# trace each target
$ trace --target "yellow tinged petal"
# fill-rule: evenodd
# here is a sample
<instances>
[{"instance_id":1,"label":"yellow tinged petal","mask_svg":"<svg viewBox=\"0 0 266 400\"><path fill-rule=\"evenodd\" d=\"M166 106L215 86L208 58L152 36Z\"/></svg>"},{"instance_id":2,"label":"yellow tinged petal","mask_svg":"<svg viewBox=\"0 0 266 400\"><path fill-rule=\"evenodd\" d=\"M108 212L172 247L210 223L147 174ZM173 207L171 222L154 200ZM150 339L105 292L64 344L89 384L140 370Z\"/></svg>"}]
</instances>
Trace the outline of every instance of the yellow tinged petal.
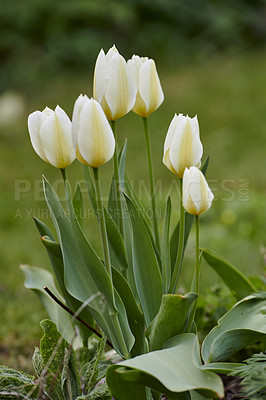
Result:
<instances>
[{"instance_id":1,"label":"yellow tinged petal","mask_svg":"<svg viewBox=\"0 0 266 400\"><path fill-rule=\"evenodd\" d=\"M113 155L115 147L115 142L112 130L102 108L98 102L92 99L88 99L82 108L80 116L79 130L77 144L77 156L80 161L93 167L97 167L105 163L111 159Z\"/></svg>"}]
</instances>

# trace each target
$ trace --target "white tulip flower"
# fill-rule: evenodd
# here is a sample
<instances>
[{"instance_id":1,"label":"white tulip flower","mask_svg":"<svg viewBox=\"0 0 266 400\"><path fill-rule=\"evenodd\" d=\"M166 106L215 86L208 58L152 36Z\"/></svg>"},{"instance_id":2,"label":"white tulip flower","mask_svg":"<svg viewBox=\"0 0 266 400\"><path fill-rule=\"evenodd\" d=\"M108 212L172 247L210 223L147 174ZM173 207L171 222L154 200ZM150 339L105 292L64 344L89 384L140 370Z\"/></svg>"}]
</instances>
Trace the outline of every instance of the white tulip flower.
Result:
<instances>
[{"instance_id":1,"label":"white tulip flower","mask_svg":"<svg viewBox=\"0 0 266 400\"><path fill-rule=\"evenodd\" d=\"M93 96L101 105L108 119L114 121L128 113L133 107L135 102L136 94L126 61L119 53L114 45L106 54L101 50L96 61L93 86Z\"/></svg>"},{"instance_id":2,"label":"white tulip flower","mask_svg":"<svg viewBox=\"0 0 266 400\"><path fill-rule=\"evenodd\" d=\"M146 57L140 57L136 55L132 55L134 56L127 62L136 92L137 92L135 104L132 110L133 111L143 117L147 117L161 105L164 99L164 96L159 78L157 73L156 66L154 60Z\"/></svg>"},{"instance_id":3,"label":"white tulip flower","mask_svg":"<svg viewBox=\"0 0 266 400\"><path fill-rule=\"evenodd\" d=\"M28 118L28 128L32 145L37 154L45 161L57 168L63 169L72 163L75 158L75 153L72 138L72 125L69 118L62 108L58 106L53 110L47 107L42 111L36 111L30 114Z\"/></svg>"},{"instance_id":4,"label":"white tulip flower","mask_svg":"<svg viewBox=\"0 0 266 400\"><path fill-rule=\"evenodd\" d=\"M111 127L101 106L96 100L90 99L86 96L80 95L76 101L74 107L72 120L73 120L72 126L73 130L73 142L76 149L76 156L78 160L84 164L89 165L96 168L110 160L114 154L115 146L115 139Z\"/></svg>"},{"instance_id":5,"label":"white tulip flower","mask_svg":"<svg viewBox=\"0 0 266 400\"><path fill-rule=\"evenodd\" d=\"M197 117L192 118L178 114L180 115L175 115L171 122L165 139L164 148L163 163L174 173L179 177L182 178L184 173L185 168L188 168L192 166L200 166L201 159L203 152L203 148L199 134L199 127Z\"/></svg>"},{"instance_id":6,"label":"white tulip flower","mask_svg":"<svg viewBox=\"0 0 266 400\"><path fill-rule=\"evenodd\" d=\"M214 196L202 172L196 167L189 167L191 168L186 168L183 177L183 195L182 200L184 209L189 213L197 216L201 214L210 208L213 200Z\"/></svg>"}]
</instances>

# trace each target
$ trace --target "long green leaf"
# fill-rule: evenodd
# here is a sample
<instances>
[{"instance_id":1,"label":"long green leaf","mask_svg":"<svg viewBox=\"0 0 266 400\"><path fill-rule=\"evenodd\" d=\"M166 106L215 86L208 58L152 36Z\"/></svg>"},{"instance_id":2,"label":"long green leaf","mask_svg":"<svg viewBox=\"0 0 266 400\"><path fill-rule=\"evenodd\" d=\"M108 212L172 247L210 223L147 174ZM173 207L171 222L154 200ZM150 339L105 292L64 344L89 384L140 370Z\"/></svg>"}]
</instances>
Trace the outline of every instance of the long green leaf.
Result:
<instances>
[{"instance_id":1,"label":"long green leaf","mask_svg":"<svg viewBox=\"0 0 266 400\"><path fill-rule=\"evenodd\" d=\"M183 333L187 319L189 310L192 304L198 296L194 293L189 293L185 296L172 294L163 295L162 302L158 313L147 330L146 335L149 341L150 347L150 351L161 350L165 342L172 337L177 335Z\"/></svg>"},{"instance_id":2,"label":"long green leaf","mask_svg":"<svg viewBox=\"0 0 266 400\"><path fill-rule=\"evenodd\" d=\"M125 272L128 268L128 262L127 257L126 250L123 238L113 218L110 214L106 208L104 208L106 225L107 232L110 252L111 261L112 265L118 269L121 273L125 274Z\"/></svg>"},{"instance_id":3,"label":"long green leaf","mask_svg":"<svg viewBox=\"0 0 266 400\"><path fill-rule=\"evenodd\" d=\"M79 312L79 316L84 320L91 326L93 327L95 326L95 322L89 311L87 307L83 308L81 304L84 304L69 294L65 286L64 279L64 271L63 258L61 250L59 243L53 241L47 236L42 236L42 242L46 249L52 265L59 287L64 298L66 304L71 310L75 312L81 309L83 310ZM74 324L79 327L84 343L86 343L88 338L92 333L88 328L76 320Z\"/></svg>"},{"instance_id":4,"label":"long green leaf","mask_svg":"<svg viewBox=\"0 0 266 400\"><path fill-rule=\"evenodd\" d=\"M48 287L63 304L64 300L63 298L57 289L52 275L50 272L40 268L27 265L20 265L25 277L25 281L24 286L28 289L32 290L37 294L44 306L48 314L51 319L56 325L61 334L69 341L72 341L75 335L75 333L71 323L71 318L68 313L59 306L44 290L44 286Z\"/></svg>"},{"instance_id":5,"label":"long green leaf","mask_svg":"<svg viewBox=\"0 0 266 400\"><path fill-rule=\"evenodd\" d=\"M164 294L167 293L170 285L171 277L171 264L170 247L169 232L170 228L171 206L171 200L169 196L167 199L164 220L163 232L162 245L162 276L163 290Z\"/></svg>"},{"instance_id":6,"label":"long green leaf","mask_svg":"<svg viewBox=\"0 0 266 400\"><path fill-rule=\"evenodd\" d=\"M252 293L256 292L256 288L249 280L245 275L236 268L218 257L208 250L203 249L203 257L207 262L215 271L219 275L226 285L231 291L234 297L238 300L240 300L245 297Z\"/></svg>"},{"instance_id":7,"label":"long green leaf","mask_svg":"<svg viewBox=\"0 0 266 400\"><path fill-rule=\"evenodd\" d=\"M92 177L91 170L89 166L85 166L84 164L84 172L87 189L88 193L92 206L95 212L97 209L96 192L94 184Z\"/></svg>"},{"instance_id":8,"label":"long green leaf","mask_svg":"<svg viewBox=\"0 0 266 400\"><path fill-rule=\"evenodd\" d=\"M139 391L141 385L149 386L153 389L165 394L170 399L184 399L188 398L186 392L194 390L199 393L207 397L223 399L224 391L222 382L218 375L208 371L201 370L199 347L198 341L196 335L192 334L181 334L169 340L163 350L151 352L147 354L124 361L120 364L109 367L107 371L107 382L110 389L114 396L117 400L133 400L132 391L135 396L139 393L133 391L135 390L134 383ZM134 399L145 399L144 394L140 392L140 396ZM128 388L129 397L126 397L126 388ZM123 388L121 393L119 388Z\"/></svg>"},{"instance_id":9,"label":"long green leaf","mask_svg":"<svg viewBox=\"0 0 266 400\"><path fill-rule=\"evenodd\" d=\"M215 363L209 363L201 366L201 369L204 370L212 371L217 373L227 375L231 373L237 369L246 364L240 363L221 362L217 362Z\"/></svg>"},{"instance_id":10,"label":"long green leaf","mask_svg":"<svg viewBox=\"0 0 266 400\"><path fill-rule=\"evenodd\" d=\"M171 264L171 268L172 272L173 272L176 260L177 252L178 252L179 232L179 220L172 233L170 241L170 248ZM184 249L182 257L184 256L185 249L186 247L190 232L192 226L194 221L194 216L186 212L185 213L185 223L184 244Z\"/></svg>"},{"instance_id":11,"label":"long green leaf","mask_svg":"<svg viewBox=\"0 0 266 400\"><path fill-rule=\"evenodd\" d=\"M140 214L129 197L125 195L133 230L133 264L135 279L139 297L143 311L145 319L147 325L149 325L159 310L162 298L162 279L154 249L149 235L141 218Z\"/></svg>"},{"instance_id":12,"label":"long green leaf","mask_svg":"<svg viewBox=\"0 0 266 400\"><path fill-rule=\"evenodd\" d=\"M112 205L108 204L108 209L104 208L106 227L108 238L109 247L111 260L112 265L116 267L121 272L125 271L128 267L128 263L125 245L121 234L115 221L115 212ZM94 183L88 166L85 169L85 177L88 191L92 206L95 213L97 216L97 210L96 195Z\"/></svg>"},{"instance_id":13,"label":"long green leaf","mask_svg":"<svg viewBox=\"0 0 266 400\"><path fill-rule=\"evenodd\" d=\"M107 336L113 343L117 351L121 352L117 336L117 332L113 325L112 315L119 313L118 318L123 327L122 331L124 335L129 351L133 345L134 339L129 327L124 306L118 294L114 292L110 277L100 259L82 232L72 208L72 204L67 204L70 208L70 214L71 222L67 217L57 196L54 190L45 178L44 181L44 189L46 200L56 228L62 251L64 264L65 284L68 291L75 298L83 302L87 302L91 313Z\"/></svg>"},{"instance_id":14,"label":"long green leaf","mask_svg":"<svg viewBox=\"0 0 266 400\"><path fill-rule=\"evenodd\" d=\"M76 190L73 197L73 205L74 211L81 227L84 229L84 215L85 217L84 211L83 200L82 198L82 194L79 183L76 188Z\"/></svg>"},{"instance_id":15,"label":"long green leaf","mask_svg":"<svg viewBox=\"0 0 266 400\"><path fill-rule=\"evenodd\" d=\"M250 344L265 338L266 332L266 294L264 295L251 295L239 302L220 319L217 326L206 336L202 346L202 356L205 363L221 361L225 361L234 353Z\"/></svg>"},{"instance_id":16,"label":"long green leaf","mask_svg":"<svg viewBox=\"0 0 266 400\"><path fill-rule=\"evenodd\" d=\"M145 353L147 351L144 332L145 326L144 317L139 308L137 304L133 293L126 279L114 268L112 270L114 286L118 292L125 306L130 327L132 332L135 337L135 342L133 347L131 351L131 356L133 357L137 355Z\"/></svg>"}]
</instances>

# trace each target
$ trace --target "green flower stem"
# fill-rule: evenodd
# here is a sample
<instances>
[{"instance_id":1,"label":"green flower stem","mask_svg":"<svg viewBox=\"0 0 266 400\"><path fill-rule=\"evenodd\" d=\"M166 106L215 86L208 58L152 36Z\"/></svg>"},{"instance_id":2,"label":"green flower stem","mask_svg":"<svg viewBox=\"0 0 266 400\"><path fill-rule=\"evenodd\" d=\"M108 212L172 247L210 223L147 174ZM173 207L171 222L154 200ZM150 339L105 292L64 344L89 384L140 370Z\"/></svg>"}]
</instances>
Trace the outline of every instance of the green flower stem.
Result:
<instances>
[{"instance_id":1,"label":"green flower stem","mask_svg":"<svg viewBox=\"0 0 266 400\"><path fill-rule=\"evenodd\" d=\"M185 211L183 207L182 200L182 179L180 179L180 211L179 230L179 234L178 251L172 277L169 290L169 293L175 293L175 291L178 281L181 269L183 252L184 250L184 244L185 222Z\"/></svg>"},{"instance_id":2,"label":"green flower stem","mask_svg":"<svg viewBox=\"0 0 266 400\"><path fill-rule=\"evenodd\" d=\"M98 172L98 168L93 168L94 177L95 181L96 196L97 200L97 218L99 222L101 237L103 252L105 266L109 275L110 275L111 279L112 279L111 263L110 258L109 248L108 241L106 226L105 219L104 210L102 200L101 190L99 176Z\"/></svg>"},{"instance_id":3,"label":"green flower stem","mask_svg":"<svg viewBox=\"0 0 266 400\"><path fill-rule=\"evenodd\" d=\"M65 183L67 179L66 171L65 167L64 169L60 169L64 182Z\"/></svg>"},{"instance_id":4,"label":"green flower stem","mask_svg":"<svg viewBox=\"0 0 266 400\"><path fill-rule=\"evenodd\" d=\"M158 223L156 213L156 203L154 185L154 174L153 169L152 156L150 138L148 126L148 119L145 117L143 117L144 128L147 153L148 163L149 172L150 188L151 200L153 216L153 222L155 241L158 249L160 252L160 240L159 236Z\"/></svg>"},{"instance_id":5,"label":"green flower stem","mask_svg":"<svg viewBox=\"0 0 266 400\"><path fill-rule=\"evenodd\" d=\"M118 226L121 233L122 237L124 237L123 215L122 210L122 203L120 187L119 171L118 162L118 147L116 133L116 125L115 121L111 121L111 125L113 132L115 140L114 162L114 176L115 190L117 210L118 214Z\"/></svg>"},{"instance_id":6,"label":"green flower stem","mask_svg":"<svg viewBox=\"0 0 266 400\"><path fill-rule=\"evenodd\" d=\"M111 263L109 249L107 233L105 219L104 210L102 200L101 190L99 176L98 172L98 168L93 168L93 172L95 181L95 185L97 202L97 217L99 222L100 228L102 245L104 257L105 266L109 274L112 282L112 278ZM128 352L121 328L118 317L118 314L110 314L111 320L116 333L118 342L119 342L121 351L125 358L129 358L130 356ZM113 283L112 286L113 288Z\"/></svg>"},{"instance_id":7,"label":"green flower stem","mask_svg":"<svg viewBox=\"0 0 266 400\"><path fill-rule=\"evenodd\" d=\"M106 268L109 274L112 282L111 268L111 264L108 243L104 212L102 200L100 183L98 175L98 168L92 168L94 173L96 194L97 202L97 214L99 222L101 234L102 244L104 256L104 260ZM130 357L123 335L119 321L117 313L110 314L113 326L115 329L117 337L117 340L120 346L121 352L125 358L130 358ZM66 183L67 177L65 169L61 169L61 171L66 188ZM71 203L71 198L69 197L68 199ZM68 197L70 195L69 190L68 192Z\"/></svg>"},{"instance_id":8,"label":"green flower stem","mask_svg":"<svg viewBox=\"0 0 266 400\"><path fill-rule=\"evenodd\" d=\"M199 243L199 216L195 216L196 235L196 273L195 290L196 294L199 294L199 280L200 264L200 260Z\"/></svg>"},{"instance_id":9,"label":"green flower stem","mask_svg":"<svg viewBox=\"0 0 266 400\"><path fill-rule=\"evenodd\" d=\"M196 258L195 262L196 266L195 271L195 292L198 296L199 294L199 285L200 265L200 259L199 240L199 216L195 216L196 236ZM194 320L197 307L197 298L194 302L190 316L188 324L188 328L187 331L190 332L191 328L192 325Z\"/></svg>"},{"instance_id":10,"label":"green flower stem","mask_svg":"<svg viewBox=\"0 0 266 400\"><path fill-rule=\"evenodd\" d=\"M119 343L121 351L125 359L129 359L130 357L130 355L127 349L127 348L123 335L119 321L118 316L118 314L110 314L113 326L115 330L117 339Z\"/></svg>"}]
</instances>

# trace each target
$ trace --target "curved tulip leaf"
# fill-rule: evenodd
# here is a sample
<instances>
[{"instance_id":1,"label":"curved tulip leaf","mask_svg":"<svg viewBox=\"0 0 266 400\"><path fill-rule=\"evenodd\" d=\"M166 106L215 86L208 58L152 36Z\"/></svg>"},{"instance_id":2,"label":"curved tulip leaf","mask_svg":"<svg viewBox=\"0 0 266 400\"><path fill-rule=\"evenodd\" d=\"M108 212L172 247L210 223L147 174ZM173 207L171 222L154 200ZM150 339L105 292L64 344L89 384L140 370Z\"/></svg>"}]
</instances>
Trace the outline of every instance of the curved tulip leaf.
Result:
<instances>
[{"instance_id":1,"label":"curved tulip leaf","mask_svg":"<svg viewBox=\"0 0 266 400\"><path fill-rule=\"evenodd\" d=\"M108 211L112 216L117 226L119 226L118 217L117 201L116 200L117 193L115 184L114 179L114 175L112 178L110 190L108 200ZM127 149L127 139L119 153L118 158L118 164L119 182L119 186L121 190L124 190L125 182L125 165Z\"/></svg>"},{"instance_id":2,"label":"curved tulip leaf","mask_svg":"<svg viewBox=\"0 0 266 400\"><path fill-rule=\"evenodd\" d=\"M54 271L60 289L63 296L65 300L66 305L74 312L80 310L79 315L80 317L93 327L95 326L95 322L93 318L89 312L87 306L84 310L83 303L78 300L69 294L65 287L64 278L64 271L63 258L61 250L59 243L53 241L47 236L42 236L42 242L46 249ZM88 337L93 333L87 327L82 324L77 320L75 320L75 324L79 327L83 339L86 344Z\"/></svg>"},{"instance_id":3,"label":"curved tulip leaf","mask_svg":"<svg viewBox=\"0 0 266 400\"><path fill-rule=\"evenodd\" d=\"M106 227L109 245L111 261L112 265L118 269L124 275L128 267L128 263L125 245L121 234L113 218L106 208L104 208Z\"/></svg>"},{"instance_id":4,"label":"curved tulip leaf","mask_svg":"<svg viewBox=\"0 0 266 400\"><path fill-rule=\"evenodd\" d=\"M163 350L151 352L147 354L124 361L119 364L111 366L107 371L107 383L114 397L118 400L146 399L142 396L145 392L134 393L135 387L140 391L140 385L148 386L164 394L170 399L187 399L187 392L195 390L198 393L210 398L223 398L224 393L223 384L219 376L209 371L205 371L201 369L198 339L195 334L181 334L169 340L166 344ZM119 391L122 386L122 392ZM136 396L140 393L140 397Z\"/></svg>"},{"instance_id":5,"label":"curved tulip leaf","mask_svg":"<svg viewBox=\"0 0 266 400\"><path fill-rule=\"evenodd\" d=\"M171 277L171 264L170 247L169 232L170 228L171 206L171 200L169 196L167 199L164 220L163 232L162 243L162 275L163 289L164 293L167 293L170 285Z\"/></svg>"},{"instance_id":6,"label":"curved tulip leaf","mask_svg":"<svg viewBox=\"0 0 266 400\"><path fill-rule=\"evenodd\" d=\"M96 192L93 180L92 178L91 169L89 166L84 165L84 172L87 189L90 200L94 211L94 213L97 209Z\"/></svg>"},{"instance_id":7,"label":"curved tulip leaf","mask_svg":"<svg viewBox=\"0 0 266 400\"><path fill-rule=\"evenodd\" d=\"M110 213L114 214L111 206L108 206L108 211L104 206L105 219L110 253L111 263L114 266L121 272L125 271L128 267L128 263L126 251L124 242L123 238L113 217ZM85 176L89 195L94 212L97 217L97 207L95 187L94 184L89 167L85 167Z\"/></svg>"},{"instance_id":8,"label":"curved tulip leaf","mask_svg":"<svg viewBox=\"0 0 266 400\"><path fill-rule=\"evenodd\" d=\"M145 328L144 316L139 309L137 304L133 293L127 281L123 276L116 268L112 268L113 283L123 302L125 306L130 327L132 332L135 337L135 342L133 347L131 351L131 356L133 357L137 355L145 353L147 351L144 332Z\"/></svg>"},{"instance_id":9,"label":"curved tulip leaf","mask_svg":"<svg viewBox=\"0 0 266 400\"><path fill-rule=\"evenodd\" d=\"M146 335L148 339L150 347L150 351L161 350L165 342L172 337L184 332L189 310L191 306L195 300L198 296L194 293L189 293L185 296L172 294L163 295L161 305L158 313L153 321L146 331Z\"/></svg>"},{"instance_id":10,"label":"curved tulip leaf","mask_svg":"<svg viewBox=\"0 0 266 400\"><path fill-rule=\"evenodd\" d=\"M62 251L65 269L65 283L68 290L74 292L73 296L84 302L91 296L99 292L103 294L106 299L108 306L113 313L117 312L114 302L111 280L101 261L91 246L87 241L83 233L77 228L76 223L73 227L65 213L56 193L45 177L43 180L45 197L57 231ZM78 292L78 297L76 296L76 292ZM75 218L73 215L70 216Z\"/></svg>"},{"instance_id":11,"label":"curved tulip leaf","mask_svg":"<svg viewBox=\"0 0 266 400\"><path fill-rule=\"evenodd\" d=\"M209 250L203 249L202 252L204 258L207 262L215 271L219 275L226 285L231 291L234 297L238 300L240 300L252 293L256 292L256 288L243 273L238 270L238 269L219 258L211 252Z\"/></svg>"},{"instance_id":12,"label":"curved tulip leaf","mask_svg":"<svg viewBox=\"0 0 266 400\"><path fill-rule=\"evenodd\" d=\"M79 183L76 188L76 190L73 197L73 205L74 211L81 227L83 230L84 228L84 210L83 203L82 194Z\"/></svg>"},{"instance_id":13,"label":"curved tulip leaf","mask_svg":"<svg viewBox=\"0 0 266 400\"><path fill-rule=\"evenodd\" d=\"M179 220L171 236L170 242L170 246L171 266L171 271L173 272L176 260L177 252L178 252L179 232ZM190 232L192 226L194 221L194 216L186 212L185 213L185 224L184 243L184 247L182 257L183 258L186 247Z\"/></svg>"},{"instance_id":14,"label":"curved tulip leaf","mask_svg":"<svg viewBox=\"0 0 266 400\"><path fill-rule=\"evenodd\" d=\"M143 311L145 319L147 325L149 325L159 310L162 298L162 280L161 275L156 257L150 237L141 218L140 214L132 202L126 194L125 196L126 202L127 204L133 231L133 264L135 279L139 297Z\"/></svg>"},{"instance_id":15,"label":"curved tulip leaf","mask_svg":"<svg viewBox=\"0 0 266 400\"><path fill-rule=\"evenodd\" d=\"M227 375L231 373L237 369L246 364L240 363L233 363L227 362L229 363L223 362L218 362L214 363L209 363L201 366L201 369L211 371L216 373L221 374Z\"/></svg>"},{"instance_id":16,"label":"curved tulip leaf","mask_svg":"<svg viewBox=\"0 0 266 400\"><path fill-rule=\"evenodd\" d=\"M50 272L41 268L36 267L27 265L20 265L25 277L25 282L24 284L25 288L33 290L37 294L44 306L48 314L51 319L56 325L59 331L64 337L67 341L71 342L75 336L74 330L72 326L71 319L70 315L57 304L44 290L44 286L48 287L63 304L64 300L59 292L56 287L53 276Z\"/></svg>"},{"instance_id":17,"label":"curved tulip leaf","mask_svg":"<svg viewBox=\"0 0 266 400\"><path fill-rule=\"evenodd\" d=\"M227 360L232 355L249 344L252 344L266 337L266 294L248 296L248 297L239 302L220 319L217 326L212 329L205 339L202 346L202 357L205 363L221 361Z\"/></svg>"},{"instance_id":18,"label":"curved tulip leaf","mask_svg":"<svg viewBox=\"0 0 266 400\"><path fill-rule=\"evenodd\" d=\"M41 237L44 236L48 236L51 240L55 241L54 237L48 227L41 221L35 217L33 217L33 219L37 228L39 232Z\"/></svg>"},{"instance_id":19,"label":"curved tulip leaf","mask_svg":"<svg viewBox=\"0 0 266 400\"><path fill-rule=\"evenodd\" d=\"M146 211L143 205L139 199L137 197L127 176L125 178L125 182L126 188L125 192L131 200L135 207L138 211L141 218L150 237L155 253L157 257L157 260L160 265L161 261L161 256L159 251L156 245L154 236L150 220Z\"/></svg>"},{"instance_id":20,"label":"curved tulip leaf","mask_svg":"<svg viewBox=\"0 0 266 400\"><path fill-rule=\"evenodd\" d=\"M119 343L116 330L113 325L113 316L118 313L119 322L124 326L121 327L129 352L134 343L134 338L130 330L128 323L125 309L120 297L113 289L110 277L100 259L93 249L81 230L72 207L72 202L69 203L71 223L67 217L57 196L54 190L44 177L44 190L47 203L57 231L63 256L65 285L68 292L74 297L82 302L86 302L93 316L107 336L113 343L117 351L121 354ZM68 192L66 197L69 198Z\"/></svg>"}]
</instances>

